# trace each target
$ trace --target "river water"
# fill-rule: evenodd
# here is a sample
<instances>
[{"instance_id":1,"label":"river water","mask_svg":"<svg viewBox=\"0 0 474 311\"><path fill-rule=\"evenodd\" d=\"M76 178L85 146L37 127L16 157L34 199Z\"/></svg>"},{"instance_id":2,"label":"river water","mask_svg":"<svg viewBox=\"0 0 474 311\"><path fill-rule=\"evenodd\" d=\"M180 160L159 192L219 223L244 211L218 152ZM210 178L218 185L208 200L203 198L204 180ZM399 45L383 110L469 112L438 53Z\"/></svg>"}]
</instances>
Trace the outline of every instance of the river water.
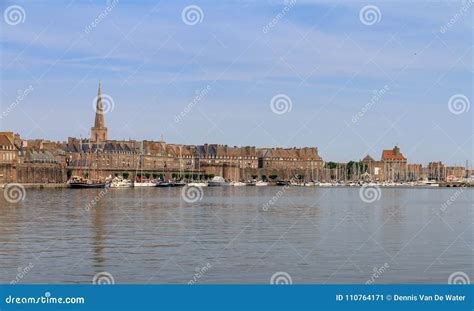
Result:
<instances>
[{"instance_id":1,"label":"river water","mask_svg":"<svg viewBox=\"0 0 474 311\"><path fill-rule=\"evenodd\" d=\"M202 189L194 203L185 202L181 188L89 189L80 190L66 189L26 190L24 200L12 204L0 196L0 283L91 283L96 274L104 272L117 283L245 283L269 283L274 274L276 282L309 283L375 283L447 283L451 273L462 272L473 280L473 189L449 188L382 188L369 199L357 188L267 187L224 187Z\"/></svg>"}]
</instances>

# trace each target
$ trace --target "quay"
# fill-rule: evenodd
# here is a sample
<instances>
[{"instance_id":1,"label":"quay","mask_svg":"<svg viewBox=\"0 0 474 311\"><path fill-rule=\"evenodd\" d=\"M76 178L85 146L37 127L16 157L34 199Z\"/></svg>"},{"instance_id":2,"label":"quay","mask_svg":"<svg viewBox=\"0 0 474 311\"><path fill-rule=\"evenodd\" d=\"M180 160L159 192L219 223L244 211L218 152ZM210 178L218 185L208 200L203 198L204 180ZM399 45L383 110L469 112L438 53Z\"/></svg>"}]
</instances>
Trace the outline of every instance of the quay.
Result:
<instances>
[{"instance_id":1,"label":"quay","mask_svg":"<svg viewBox=\"0 0 474 311\"><path fill-rule=\"evenodd\" d=\"M68 188L68 187L67 183L20 183L21 186L25 189L53 189L64 188ZM0 184L0 188L6 188L4 187L8 184Z\"/></svg>"}]
</instances>

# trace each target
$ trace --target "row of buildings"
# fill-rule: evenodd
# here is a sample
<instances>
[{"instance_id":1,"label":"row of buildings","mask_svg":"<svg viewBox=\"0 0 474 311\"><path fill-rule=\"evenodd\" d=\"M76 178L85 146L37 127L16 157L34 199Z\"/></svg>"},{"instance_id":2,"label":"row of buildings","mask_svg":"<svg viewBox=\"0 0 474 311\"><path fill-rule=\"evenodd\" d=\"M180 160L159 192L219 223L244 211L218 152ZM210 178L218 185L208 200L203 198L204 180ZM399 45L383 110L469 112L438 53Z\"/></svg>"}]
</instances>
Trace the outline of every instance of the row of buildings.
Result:
<instances>
[{"instance_id":1,"label":"row of buildings","mask_svg":"<svg viewBox=\"0 0 474 311\"><path fill-rule=\"evenodd\" d=\"M234 147L215 144L193 145L169 144L163 141L110 140L105 125L101 93L99 85L94 126L89 139L70 138L63 142L55 142L41 139L27 140L11 132L0 132L0 183L16 182L21 183L64 183L72 176L92 176L102 178L121 174L125 174L133 178L140 176L161 177L165 179L178 178L209 178L213 176L222 176L229 180L269 179L278 180L288 180L295 177L305 180L357 179L366 178L376 181L413 181L421 179L450 180L462 178L470 174L464 167L446 167L440 162L434 162L425 167L420 164L410 164L397 146L390 150L383 150L380 161L368 156L354 164L342 163L331 165L323 161L316 147L292 148L258 148L254 146Z\"/></svg>"}]
</instances>

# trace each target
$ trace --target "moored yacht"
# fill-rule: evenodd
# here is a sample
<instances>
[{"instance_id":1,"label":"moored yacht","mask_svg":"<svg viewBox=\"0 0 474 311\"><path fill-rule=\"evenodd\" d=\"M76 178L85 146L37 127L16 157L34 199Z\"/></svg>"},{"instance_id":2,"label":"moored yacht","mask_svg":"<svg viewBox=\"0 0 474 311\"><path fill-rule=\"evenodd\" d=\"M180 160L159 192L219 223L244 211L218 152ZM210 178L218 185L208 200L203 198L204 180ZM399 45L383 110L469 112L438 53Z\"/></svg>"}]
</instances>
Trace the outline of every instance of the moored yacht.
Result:
<instances>
[{"instance_id":1,"label":"moored yacht","mask_svg":"<svg viewBox=\"0 0 474 311\"><path fill-rule=\"evenodd\" d=\"M187 184L190 187L207 187L209 183L201 181L196 181L198 182L191 182Z\"/></svg>"},{"instance_id":2,"label":"moored yacht","mask_svg":"<svg viewBox=\"0 0 474 311\"><path fill-rule=\"evenodd\" d=\"M227 182L226 182L224 178L220 176L216 176L212 178L211 181L208 182L208 186L210 187L217 186L227 186L231 185Z\"/></svg>"},{"instance_id":3,"label":"moored yacht","mask_svg":"<svg viewBox=\"0 0 474 311\"><path fill-rule=\"evenodd\" d=\"M152 180L140 180L142 181L137 181L134 183L134 187L155 187L157 183L156 181Z\"/></svg>"},{"instance_id":4,"label":"moored yacht","mask_svg":"<svg viewBox=\"0 0 474 311\"><path fill-rule=\"evenodd\" d=\"M435 180L429 180L425 182L426 187L427 186L434 187L439 187L439 183Z\"/></svg>"},{"instance_id":5,"label":"moored yacht","mask_svg":"<svg viewBox=\"0 0 474 311\"><path fill-rule=\"evenodd\" d=\"M107 184L106 182L103 182L99 180L85 179L80 177L74 176L67 182L69 187L74 189L93 188L105 188Z\"/></svg>"},{"instance_id":6,"label":"moored yacht","mask_svg":"<svg viewBox=\"0 0 474 311\"><path fill-rule=\"evenodd\" d=\"M159 181L156 185L156 187L171 187L171 183L166 181Z\"/></svg>"},{"instance_id":7,"label":"moored yacht","mask_svg":"<svg viewBox=\"0 0 474 311\"><path fill-rule=\"evenodd\" d=\"M171 187L181 187L186 186L186 183L184 181L180 180L176 181L173 181L170 183Z\"/></svg>"},{"instance_id":8,"label":"moored yacht","mask_svg":"<svg viewBox=\"0 0 474 311\"><path fill-rule=\"evenodd\" d=\"M112 181L110 185L111 188L129 188L133 187L133 181L119 177L115 177Z\"/></svg>"}]
</instances>

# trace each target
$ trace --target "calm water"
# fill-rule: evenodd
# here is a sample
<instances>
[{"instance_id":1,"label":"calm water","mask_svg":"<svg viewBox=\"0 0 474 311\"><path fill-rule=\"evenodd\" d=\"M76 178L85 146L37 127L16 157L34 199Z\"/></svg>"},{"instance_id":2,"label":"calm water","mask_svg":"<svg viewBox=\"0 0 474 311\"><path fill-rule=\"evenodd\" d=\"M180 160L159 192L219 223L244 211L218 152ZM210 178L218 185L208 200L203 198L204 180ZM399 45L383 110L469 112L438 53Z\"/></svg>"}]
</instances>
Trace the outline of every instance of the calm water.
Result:
<instances>
[{"instance_id":1,"label":"calm water","mask_svg":"<svg viewBox=\"0 0 474 311\"><path fill-rule=\"evenodd\" d=\"M90 211L84 210L88 203L100 194L101 189L74 190L66 189L37 190L27 189L25 200L14 205L0 198L0 283L9 283L16 278L21 283L90 283L96 273L104 271L112 274L116 283L187 283L194 278L199 283L269 283L272 275L279 271L289 273L294 283L364 283L370 279L376 269L380 270L374 283L447 283L450 274L459 271L466 273L473 280L473 189L448 188L444 189L381 189L380 199L372 203L364 203L360 198L358 188L260 187L229 187L225 188L204 188L202 201L192 204L183 201L180 188L109 189ZM21 278L16 275L28 268ZM266 204L275 196L274 204Z\"/></svg>"}]
</instances>

